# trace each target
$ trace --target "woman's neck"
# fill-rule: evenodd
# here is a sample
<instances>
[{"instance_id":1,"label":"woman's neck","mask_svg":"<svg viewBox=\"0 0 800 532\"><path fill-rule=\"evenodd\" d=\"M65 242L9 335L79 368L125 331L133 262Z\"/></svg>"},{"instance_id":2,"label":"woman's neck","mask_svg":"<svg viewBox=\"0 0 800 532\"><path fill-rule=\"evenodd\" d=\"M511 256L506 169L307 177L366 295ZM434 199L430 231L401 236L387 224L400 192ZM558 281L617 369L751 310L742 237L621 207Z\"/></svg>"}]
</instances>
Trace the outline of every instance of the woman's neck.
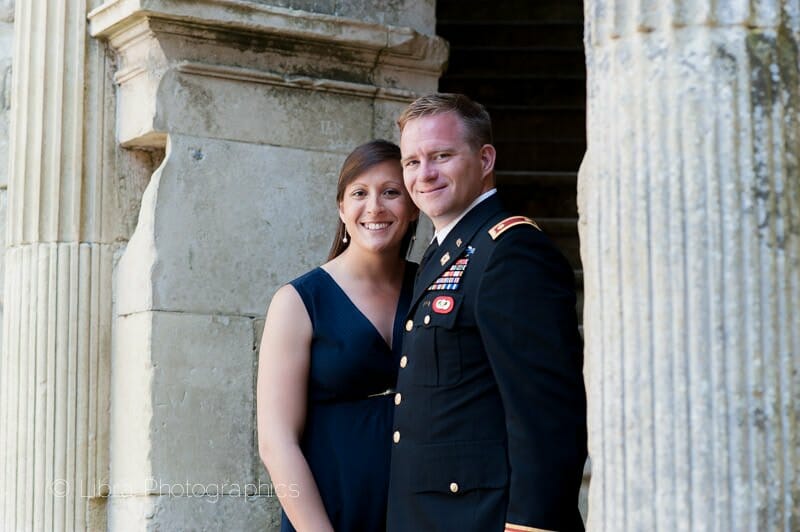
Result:
<instances>
[{"instance_id":1,"label":"woman's neck","mask_svg":"<svg viewBox=\"0 0 800 532\"><path fill-rule=\"evenodd\" d=\"M405 266L405 261L396 249L385 252L376 253L365 251L355 247L349 247L330 263L335 263L351 277L360 281L377 282L395 281L402 278Z\"/></svg>"}]
</instances>

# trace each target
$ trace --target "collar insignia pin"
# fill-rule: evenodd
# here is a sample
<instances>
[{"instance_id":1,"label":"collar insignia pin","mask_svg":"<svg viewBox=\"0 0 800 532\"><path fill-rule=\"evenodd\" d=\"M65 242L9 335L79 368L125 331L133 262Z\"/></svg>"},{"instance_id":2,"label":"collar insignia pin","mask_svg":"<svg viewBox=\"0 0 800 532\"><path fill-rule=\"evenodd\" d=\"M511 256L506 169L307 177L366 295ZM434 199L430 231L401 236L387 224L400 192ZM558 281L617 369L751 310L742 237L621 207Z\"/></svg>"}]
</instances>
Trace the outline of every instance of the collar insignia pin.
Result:
<instances>
[{"instance_id":1,"label":"collar insignia pin","mask_svg":"<svg viewBox=\"0 0 800 532\"><path fill-rule=\"evenodd\" d=\"M446 252L440 259L440 264L443 265L449 261L450 257L449 252Z\"/></svg>"},{"instance_id":2,"label":"collar insignia pin","mask_svg":"<svg viewBox=\"0 0 800 532\"><path fill-rule=\"evenodd\" d=\"M456 243L457 247L460 247L462 244L462 239L458 238L460 239L457 239Z\"/></svg>"}]
</instances>

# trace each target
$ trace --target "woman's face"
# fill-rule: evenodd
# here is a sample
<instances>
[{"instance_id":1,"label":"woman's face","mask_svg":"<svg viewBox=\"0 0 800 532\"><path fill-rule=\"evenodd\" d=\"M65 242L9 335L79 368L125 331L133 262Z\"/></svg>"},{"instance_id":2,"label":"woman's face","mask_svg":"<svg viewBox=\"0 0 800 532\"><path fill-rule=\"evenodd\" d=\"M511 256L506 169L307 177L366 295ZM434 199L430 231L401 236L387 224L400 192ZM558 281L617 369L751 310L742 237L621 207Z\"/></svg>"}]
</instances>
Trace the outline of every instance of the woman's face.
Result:
<instances>
[{"instance_id":1,"label":"woman's face","mask_svg":"<svg viewBox=\"0 0 800 532\"><path fill-rule=\"evenodd\" d=\"M358 176L345 188L343 198L339 205L339 214L347 230L351 247L355 246L371 252L385 252L398 253L398 248L411 222L417 219L419 212L412 202L404 187L402 170L398 161L386 161L373 166Z\"/></svg>"}]
</instances>

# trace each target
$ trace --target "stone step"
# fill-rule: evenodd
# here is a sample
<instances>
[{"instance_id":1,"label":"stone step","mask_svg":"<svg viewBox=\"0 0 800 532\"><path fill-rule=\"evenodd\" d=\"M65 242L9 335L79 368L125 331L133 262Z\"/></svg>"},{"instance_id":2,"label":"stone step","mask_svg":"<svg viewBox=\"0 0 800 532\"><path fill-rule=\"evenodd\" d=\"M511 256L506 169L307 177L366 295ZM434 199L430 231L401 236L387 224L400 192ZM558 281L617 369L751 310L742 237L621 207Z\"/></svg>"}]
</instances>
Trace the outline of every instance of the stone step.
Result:
<instances>
[{"instance_id":1,"label":"stone step","mask_svg":"<svg viewBox=\"0 0 800 532\"><path fill-rule=\"evenodd\" d=\"M576 140L496 140L494 144L497 150L497 159L496 170L501 171L507 170L518 171L522 170L551 171L577 171L586 149L585 139Z\"/></svg>"},{"instance_id":2,"label":"stone step","mask_svg":"<svg viewBox=\"0 0 800 532\"><path fill-rule=\"evenodd\" d=\"M488 2L484 0L436 0L437 20L444 22L467 20L498 21L512 21L520 19L520 13L525 13L525 18L543 22L564 22L568 21L582 23L583 19L583 3L579 0L505 0L501 2Z\"/></svg>"},{"instance_id":3,"label":"stone step","mask_svg":"<svg viewBox=\"0 0 800 532\"><path fill-rule=\"evenodd\" d=\"M526 107L508 106L502 107L487 105L487 109L492 118L495 142L535 140L546 140L585 141L585 111L581 109L543 109Z\"/></svg>"},{"instance_id":4,"label":"stone step","mask_svg":"<svg viewBox=\"0 0 800 532\"><path fill-rule=\"evenodd\" d=\"M542 217L550 218L569 217L577 217L576 192L576 181L574 172L564 172L559 175L543 172L539 173L531 172L498 172L496 175L498 188L502 193L503 199L506 206L511 212L523 212L535 219Z\"/></svg>"},{"instance_id":5,"label":"stone step","mask_svg":"<svg viewBox=\"0 0 800 532\"><path fill-rule=\"evenodd\" d=\"M579 22L568 22L564 23L531 21L508 21L501 23L483 21L440 21L437 26L437 34L447 40L451 46L451 50L457 50L462 46L468 46L475 45L476 35L480 35L480 41L484 43L490 43L494 46L508 47L510 46L523 47L564 48L583 50L583 25Z\"/></svg>"},{"instance_id":6,"label":"stone step","mask_svg":"<svg viewBox=\"0 0 800 532\"><path fill-rule=\"evenodd\" d=\"M577 229L577 218L549 218L541 217L536 219L537 223L541 228L553 241L566 258L573 270L581 270L582 266L580 258L580 247Z\"/></svg>"},{"instance_id":7,"label":"stone step","mask_svg":"<svg viewBox=\"0 0 800 532\"><path fill-rule=\"evenodd\" d=\"M452 51L446 74L450 76L492 76L501 73L513 75L537 73L538 77L559 78L585 79L585 58L582 50L562 49L547 50L489 47L477 47Z\"/></svg>"},{"instance_id":8,"label":"stone step","mask_svg":"<svg viewBox=\"0 0 800 532\"><path fill-rule=\"evenodd\" d=\"M497 171L495 173L498 183L513 185L526 184L536 181L535 182L548 186L570 186L574 189L577 183L577 172L533 171Z\"/></svg>"},{"instance_id":9,"label":"stone step","mask_svg":"<svg viewBox=\"0 0 800 532\"><path fill-rule=\"evenodd\" d=\"M586 96L586 84L584 78L550 78L534 79L530 77L503 79L492 77L453 76L444 78L440 81L439 90L443 92L464 93L488 107L496 105L515 105L543 109L564 110L562 109L584 111Z\"/></svg>"}]
</instances>

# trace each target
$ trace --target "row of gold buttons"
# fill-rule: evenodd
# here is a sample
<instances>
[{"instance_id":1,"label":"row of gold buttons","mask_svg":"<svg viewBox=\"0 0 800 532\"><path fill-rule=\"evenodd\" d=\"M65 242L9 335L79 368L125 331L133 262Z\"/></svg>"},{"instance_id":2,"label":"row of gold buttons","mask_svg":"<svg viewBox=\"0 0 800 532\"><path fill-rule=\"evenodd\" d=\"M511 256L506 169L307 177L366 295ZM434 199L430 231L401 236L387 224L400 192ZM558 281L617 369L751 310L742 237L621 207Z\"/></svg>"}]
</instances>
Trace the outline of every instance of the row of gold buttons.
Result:
<instances>
[{"instance_id":1,"label":"row of gold buttons","mask_svg":"<svg viewBox=\"0 0 800 532\"><path fill-rule=\"evenodd\" d=\"M459 491L459 486L456 482L452 482L449 487L451 492L455 494ZM403 355L400 360L400 367L403 368L407 367L408 360L407 356ZM400 431L396 430L393 434L393 439L394 443L399 443L400 439ZM413 320L407 320L405 327L406 331L411 331L414 325ZM395 405L400 405L402 400L402 395L398 392L395 396ZM430 315L425 315L422 322L426 325L430 323Z\"/></svg>"},{"instance_id":2,"label":"row of gold buttons","mask_svg":"<svg viewBox=\"0 0 800 532\"><path fill-rule=\"evenodd\" d=\"M413 320L408 320L406 323L405 327L406 331L410 332L413 328L414 322L413 324ZM423 324L427 325L430 323L431 319L430 315L425 315L423 319Z\"/></svg>"}]
</instances>

